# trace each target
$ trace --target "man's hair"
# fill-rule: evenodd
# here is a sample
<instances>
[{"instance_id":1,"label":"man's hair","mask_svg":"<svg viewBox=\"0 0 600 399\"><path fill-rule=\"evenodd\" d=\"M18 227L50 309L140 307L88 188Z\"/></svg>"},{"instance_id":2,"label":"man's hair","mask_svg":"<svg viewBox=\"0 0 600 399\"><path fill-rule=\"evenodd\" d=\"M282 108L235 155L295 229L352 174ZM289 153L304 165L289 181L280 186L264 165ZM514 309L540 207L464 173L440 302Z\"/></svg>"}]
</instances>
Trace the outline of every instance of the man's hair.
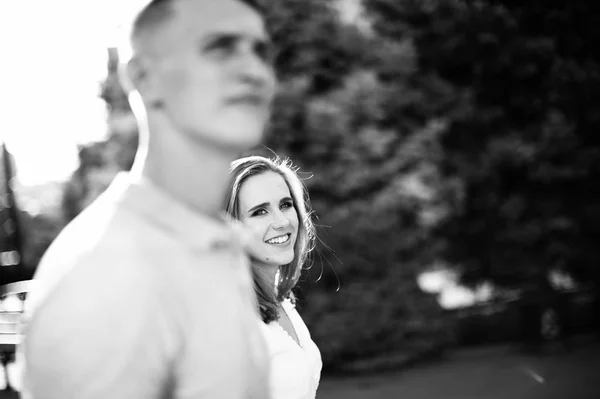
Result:
<instances>
[{"instance_id":1,"label":"man's hair","mask_svg":"<svg viewBox=\"0 0 600 399\"><path fill-rule=\"evenodd\" d=\"M169 21L173 17L174 11L173 5L177 1L186 1L184 0L151 0L126 24L127 34L123 35L118 47L118 54L120 65L120 78L124 89L128 92L132 90L132 85L127 76L124 69L125 64L134 56L136 42L143 36L151 33ZM259 14L264 15L265 8L260 0L235 0L247 5L258 12Z\"/></svg>"},{"instance_id":2,"label":"man's hair","mask_svg":"<svg viewBox=\"0 0 600 399\"><path fill-rule=\"evenodd\" d=\"M133 87L131 82L125 71L125 66L132 58L135 54L135 49L139 44L139 39L146 34L152 32L167 22L173 15L174 11L173 6L174 0L153 0L148 3L125 23L122 25L123 29L120 35L120 40L118 44L118 57L120 65L120 69L119 73L122 85L127 92L131 91Z\"/></svg>"},{"instance_id":3,"label":"man's hair","mask_svg":"<svg viewBox=\"0 0 600 399\"><path fill-rule=\"evenodd\" d=\"M276 288L257 272L253 264L252 272L261 318L266 323L277 320L279 303L284 299L289 298L293 299L292 290L298 282L303 268L310 266L310 253L314 249L316 237L315 227L312 220L312 213L308 191L290 161L278 158L270 159L259 156L251 156L233 161L230 170L230 180L225 202L226 213L239 221L239 194L242 186L250 177L269 172L273 172L282 176L290 192L299 221L299 226L294 251L294 259L288 264L280 266L279 279L276 283Z\"/></svg>"},{"instance_id":4,"label":"man's hair","mask_svg":"<svg viewBox=\"0 0 600 399\"><path fill-rule=\"evenodd\" d=\"M152 0L139 12L133 21L130 32L130 40L132 41L143 33L163 24L173 15L173 0Z\"/></svg>"},{"instance_id":5,"label":"man's hair","mask_svg":"<svg viewBox=\"0 0 600 399\"><path fill-rule=\"evenodd\" d=\"M152 0L139 12L133 21L131 29L131 34L130 39L132 40L141 34L165 23L173 14L173 4L175 0ZM264 8L260 0L236 0L247 5L254 9L262 15L263 15Z\"/></svg>"}]
</instances>

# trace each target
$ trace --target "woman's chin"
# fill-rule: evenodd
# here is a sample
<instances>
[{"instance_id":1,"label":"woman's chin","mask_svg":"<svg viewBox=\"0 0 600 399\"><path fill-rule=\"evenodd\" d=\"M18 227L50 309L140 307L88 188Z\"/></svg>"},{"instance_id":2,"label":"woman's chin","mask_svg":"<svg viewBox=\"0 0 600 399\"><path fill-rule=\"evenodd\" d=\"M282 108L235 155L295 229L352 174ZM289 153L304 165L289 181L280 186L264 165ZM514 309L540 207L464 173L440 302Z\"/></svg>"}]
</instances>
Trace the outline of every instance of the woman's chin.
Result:
<instances>
[{"instance_id":1,"label":"woman's chin","mask_svg":"<svg viewBox=\"0 0 600 399\"><path fill-rule=\"evenodd\" d=\"M289 256L284 256L278 257L277 262L280 265L286 265L292 262L294 258L293 253Z\"/></svg>"},{"instance_id":2,"label":"woman's chin","mask_svg":"<svg viewBox=\"0 0 600 399\"><path fill-rule=\"evenodd\" d=\"M291 263L294 259L294 251L290 250L283 253L270 253L271 257L265 254L260 258L263 261L259 262L266 266L272 266L277 267Z\"/></svg>"}]
</instances>

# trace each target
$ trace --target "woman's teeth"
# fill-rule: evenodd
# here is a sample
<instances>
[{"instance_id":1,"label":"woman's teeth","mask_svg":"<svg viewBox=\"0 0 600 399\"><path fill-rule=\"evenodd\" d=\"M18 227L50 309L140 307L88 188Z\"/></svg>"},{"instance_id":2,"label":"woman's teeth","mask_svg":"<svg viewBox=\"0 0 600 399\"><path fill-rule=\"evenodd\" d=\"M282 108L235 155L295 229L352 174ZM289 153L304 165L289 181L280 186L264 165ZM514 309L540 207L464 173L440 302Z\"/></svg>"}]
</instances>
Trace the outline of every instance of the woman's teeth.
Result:
<instances>
[{"instance_id":1,"label":"woman's teeth","mask_svg":"<svg viewBox=\"0 0 600 399\"><path fill-rule=\"evenodd\" d=\"M289 236L287 233L286 235L278 237L273 238L266 241L267 243L272 244L281 244L286 242L289 240Z\"/></svg>"}]
</instances>

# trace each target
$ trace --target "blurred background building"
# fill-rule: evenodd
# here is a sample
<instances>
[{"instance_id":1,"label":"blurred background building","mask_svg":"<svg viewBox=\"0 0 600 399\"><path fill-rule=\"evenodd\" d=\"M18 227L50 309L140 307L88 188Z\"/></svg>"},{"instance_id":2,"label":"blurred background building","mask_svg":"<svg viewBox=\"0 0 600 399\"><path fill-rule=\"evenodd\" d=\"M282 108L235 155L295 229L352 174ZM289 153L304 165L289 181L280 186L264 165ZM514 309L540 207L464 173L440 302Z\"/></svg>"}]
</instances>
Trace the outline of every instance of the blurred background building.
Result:
<instances>
[{"instance_id":1,"label":"blurred background building","mask_svg":"<svg viewBox=\"0 0 600 399\"><path fill-rule=\"evenodd\" d=\"M19 214L13 188L15 183L14 174L14 162L12 157L7 148L5 143L0 142L0 284L10 283L18 280L16 269L22 266L23 241Z\"/></svg>"}]
</instances>

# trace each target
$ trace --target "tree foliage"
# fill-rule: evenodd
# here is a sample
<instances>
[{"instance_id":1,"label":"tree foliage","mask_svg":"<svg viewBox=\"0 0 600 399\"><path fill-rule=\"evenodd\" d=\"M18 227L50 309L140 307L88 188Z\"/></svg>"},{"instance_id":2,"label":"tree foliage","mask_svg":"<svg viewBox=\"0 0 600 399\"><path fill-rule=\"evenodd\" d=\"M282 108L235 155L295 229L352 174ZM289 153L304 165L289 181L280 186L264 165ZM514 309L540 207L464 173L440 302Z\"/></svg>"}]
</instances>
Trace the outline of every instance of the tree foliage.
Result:
<instances>
[{"instance_id":1,"label":"tree foliage","mask_svg":"<svg viewBox=\"0 0 600 399\"><path fill-rule=\"evenodd\" d=\"M438 0L401 2L375 0L367 3L378 33L393 40L405 39L407 30L416 43L421 71L434 74L455 87L455 91L464 93L466 113L450 118L450 126L442 140L445 158L442 164L446 176L458 177L464 184L464 200L439 229L440 237L447 242L445 256L459 264L466 283L490 279L502 284L516 284L553 268L564 268L583 279L598 281L598 254L592 247L599 237L598 222L599 214L597 182L600 158L599 141L597 137L599 103L595 95L600 89L600 67L597 49L599 37L590 3L585 1L521 2L501 0L479 1Z\"/></svg>"}]
</instances>

